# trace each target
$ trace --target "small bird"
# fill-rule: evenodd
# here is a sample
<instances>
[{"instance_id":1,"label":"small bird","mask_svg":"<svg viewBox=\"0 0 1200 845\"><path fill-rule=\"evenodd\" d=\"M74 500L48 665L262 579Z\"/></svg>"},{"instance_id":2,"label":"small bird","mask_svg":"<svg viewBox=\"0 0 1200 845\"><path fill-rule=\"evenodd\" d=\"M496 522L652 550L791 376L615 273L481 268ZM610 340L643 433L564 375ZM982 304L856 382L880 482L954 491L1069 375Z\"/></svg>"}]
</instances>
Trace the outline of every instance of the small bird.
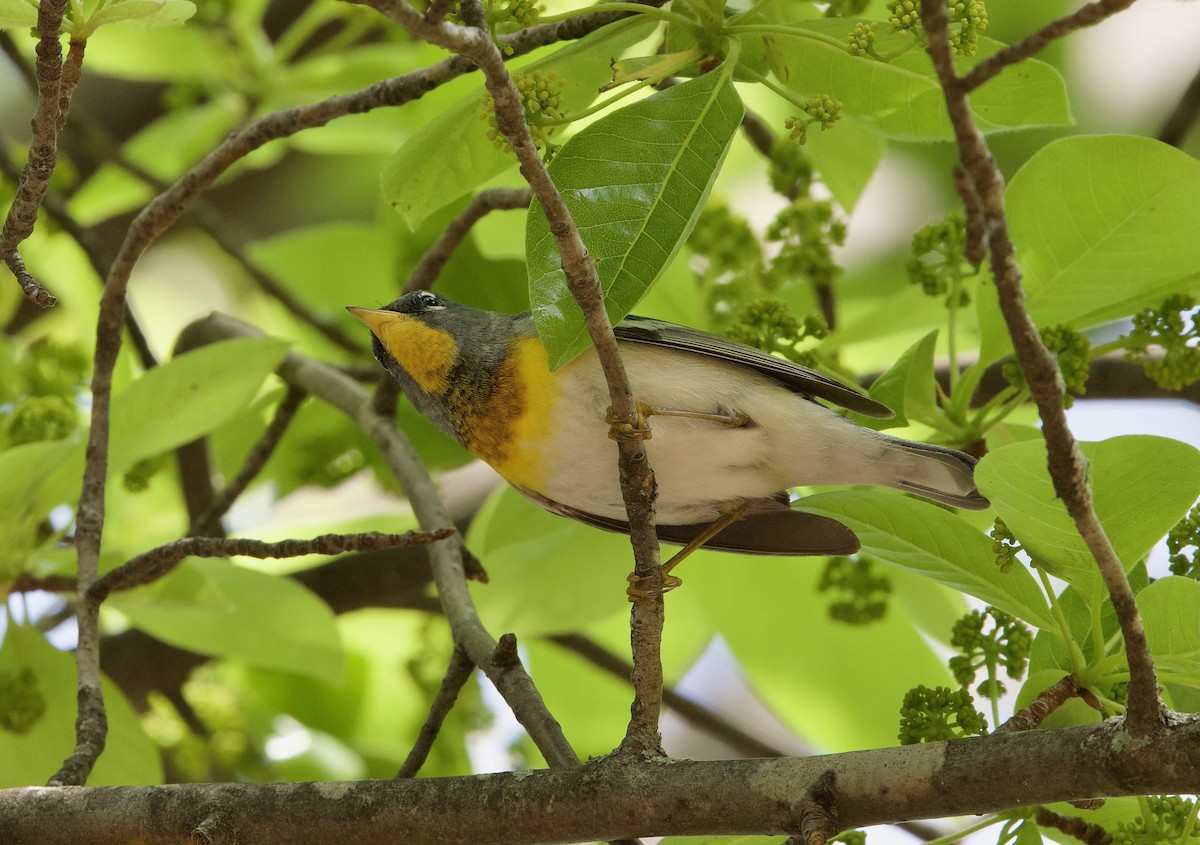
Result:
<instances>
[{"instance_id":1,"label":"small bird","mask_svg":"<svg viewBox=\"0 0 1200 845\"><path fill-rule=\"evenodd\" d=\"M857 425L815 400L820 399L872 417L892 417L888 407L820 373L727 339L664 321L630 316L613 328L640 414L650 421L647 455L657 480L656 518L659 539L686 547L665 569L698 546L745 553L780 555L843 555L861 548L854 532L834 520L790 509L787 489L814 485L886 485L947 505L974 510L989 507L973 482L974 458L953 449L900 439ZM510 315L470 308L425 290L400 297L382 309L347 308L372 331L374 353L416 408L540 507L603 529L628 533L609 412L609 393L593 347L553 373L529 312Z\"/></svg>"}]
</instances>

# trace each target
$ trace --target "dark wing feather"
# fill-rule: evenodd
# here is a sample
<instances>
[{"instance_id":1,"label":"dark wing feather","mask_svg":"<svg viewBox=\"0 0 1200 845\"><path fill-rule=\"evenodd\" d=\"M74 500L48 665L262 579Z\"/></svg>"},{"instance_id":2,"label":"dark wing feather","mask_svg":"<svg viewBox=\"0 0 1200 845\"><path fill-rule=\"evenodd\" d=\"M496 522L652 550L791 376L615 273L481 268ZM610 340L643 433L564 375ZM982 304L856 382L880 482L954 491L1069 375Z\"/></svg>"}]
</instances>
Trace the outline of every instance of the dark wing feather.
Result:
<instances>
[{"instance_id":1,"label":"dark wing feather","mask_svg":"<svg viewBox=\"0 0 1200 845\"><path fill-rule=\"evenodd\" d=\"M691 352L751 368L794 391L821 398L845 408L876 418L891 418L895 413L883 404L841 383L811 369L773 356L751 347L694 329L663 321L630 315L613 329L618 340L661 346Z\"/></svg>"},{"instance_id":2,"label":"dark wing feather","mask_svg":"<svg viewBox=\"0 0 1200 845\"><path fill-rule=\"evenodd\" d=\"M862 545L850 529L835 520L794 510L777 499L764 498L748 501L744 515L704 544L704 548L748 554L777 555L846 555L856 553ZM544 509L597 528L618 533L630 534L628 521L590 514L523 490L523 494ZM692 525L656 525L659 541L684 547L709 526L709 522Z\"/></svg>"}]
</instances>

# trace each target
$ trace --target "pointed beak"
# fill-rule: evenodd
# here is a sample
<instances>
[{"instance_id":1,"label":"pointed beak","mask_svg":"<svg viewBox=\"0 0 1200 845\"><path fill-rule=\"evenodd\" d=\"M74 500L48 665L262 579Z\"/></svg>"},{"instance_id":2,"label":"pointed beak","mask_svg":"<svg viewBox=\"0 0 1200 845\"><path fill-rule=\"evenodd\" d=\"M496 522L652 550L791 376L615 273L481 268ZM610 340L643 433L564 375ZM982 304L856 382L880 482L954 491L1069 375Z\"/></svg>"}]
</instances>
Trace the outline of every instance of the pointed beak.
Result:
<instances>
[{"instance_id":1,"label":"pointed beak","mask_svg":"<svg viewBox=\"0 0 1200 845\"><path fill-rule=\"evenodd\" d=\"M407 319L405 315L394 311L353 307L347 307L347 311L360 320L378 337L382 337L387 326Z\"/></svg>"}]
</instances>

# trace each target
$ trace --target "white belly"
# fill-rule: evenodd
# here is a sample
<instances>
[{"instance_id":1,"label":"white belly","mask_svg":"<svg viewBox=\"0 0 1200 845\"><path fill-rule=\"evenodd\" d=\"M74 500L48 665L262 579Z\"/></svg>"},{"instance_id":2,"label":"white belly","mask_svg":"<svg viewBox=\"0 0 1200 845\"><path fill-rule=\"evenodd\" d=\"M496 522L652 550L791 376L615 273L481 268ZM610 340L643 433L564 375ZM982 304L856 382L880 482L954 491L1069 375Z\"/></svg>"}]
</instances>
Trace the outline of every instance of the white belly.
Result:
<instances>
[{"instance_id":1,"label":"white belly","mask_svg":"<svg viewBox=\"0 0 1200 845\"><path fill-rule=\"evenodd\" d=\"M688 524L712 521L733 501L766 497L792 486L822 482L820 467L830 446L848 446L859 430L833 413L748 370L692 354L624 342L620 348L636 401L655 408L708 413L741 413L752 418L750 424L736 429L716 422L661 415L650 416L652 436L645 447L658 484L657 517L661 524ZM593 351L588 351L564 373L563 395L575 397L574 401L559 401L553 413L552 431L572 432L570 453L560 454L554 463L559 469L548 477L540 494L576 509L614 519L626 519L618 478L616 443L610 439L604 413L611 402ZM797 430L825 436L799 438L820 449L797 442ZM797 470L797 461L815 466L812 475Z\"/></svg>"}]
</instances>

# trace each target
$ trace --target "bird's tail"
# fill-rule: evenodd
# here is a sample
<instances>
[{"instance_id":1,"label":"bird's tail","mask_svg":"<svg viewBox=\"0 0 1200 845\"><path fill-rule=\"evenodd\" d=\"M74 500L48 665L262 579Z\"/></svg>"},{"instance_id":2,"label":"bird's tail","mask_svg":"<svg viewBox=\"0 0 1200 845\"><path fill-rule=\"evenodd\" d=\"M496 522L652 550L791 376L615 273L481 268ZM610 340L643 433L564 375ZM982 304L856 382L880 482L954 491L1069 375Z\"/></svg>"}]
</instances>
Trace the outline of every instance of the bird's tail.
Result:
<instances>
[{"instance_id":1,"label":"bird's tail","mask_svg":"<svg viewBox=\"0 0 1200 845\"><path fill-rule=\"evenodd\" d=\"M989 501L976 490L973 474L976 459L960 451L940 446L888 437L887 462L891 471L884 484L937 502L964 509L981 510L989 507Z\"/></svg>"}]
</instances>

